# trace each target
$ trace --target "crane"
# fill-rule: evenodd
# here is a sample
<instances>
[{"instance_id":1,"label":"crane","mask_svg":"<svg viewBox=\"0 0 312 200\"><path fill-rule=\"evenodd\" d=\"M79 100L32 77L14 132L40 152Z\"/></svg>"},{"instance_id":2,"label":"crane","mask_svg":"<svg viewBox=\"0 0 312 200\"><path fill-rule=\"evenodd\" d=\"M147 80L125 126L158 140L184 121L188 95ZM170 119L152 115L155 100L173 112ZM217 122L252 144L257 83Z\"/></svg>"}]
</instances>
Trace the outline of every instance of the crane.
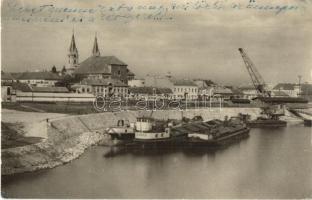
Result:
<instances>
[{"instance_id":1,"label":"crane","mask_svg":"<svg viewBox=\"0 0 312 200\"><path fill-rule=\"evenodd\" d=\"M248 72L250 76L254 86L257 91L258 95L264 97L270 97L271 95L269 91L267 90L267 86L262 77L256 68L251 60L242 48L240 48L238 49L241 55L246 66Z\"/></svg>"}]
</instances>

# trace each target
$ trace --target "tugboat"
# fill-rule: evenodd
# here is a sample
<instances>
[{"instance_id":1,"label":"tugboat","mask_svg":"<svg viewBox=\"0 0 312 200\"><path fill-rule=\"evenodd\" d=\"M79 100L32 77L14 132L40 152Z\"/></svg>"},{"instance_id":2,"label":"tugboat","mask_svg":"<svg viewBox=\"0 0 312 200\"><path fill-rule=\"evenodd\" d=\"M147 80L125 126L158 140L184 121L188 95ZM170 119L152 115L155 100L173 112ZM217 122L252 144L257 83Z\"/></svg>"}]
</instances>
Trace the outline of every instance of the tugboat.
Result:
<instances>
[{"instance_id":1,"label":"tugboat","mask_svg":"<svg viewBox=\"0 0 312 200\"><path fill-rule=\"evenodd\" d=\"M284 116L284 111L280 108L269 107L265 107L263 108L262 109L261 116L254 120L250 120L250 115L245 115L244 118L246 120L247 126L251 127L252 128L263 128L267 127L272 128L285 127L287 126L287 122L283 120L279 120L280 116Z\"/></svg>"},{"instance_id":2,"label":"tugboat","mask_svg":"<svg viewBox=\"0 0 312 200\"><path fill-rule=\"evenodd\" d=\"M134 140L135 144L140 144L143 148L147 145L158 144L166 144L170 143L170 127L169 129L170 124L166 123L165 121L155 120L154 118L150 117L138 117L136 122L135 125L135 135Z\"/></svg>"},{"instance_id":3,"label":"tugboat","mask_svg":"<svg viewBox=\"0 0 312 200\"><path fill-rule=\"evenodd\" d=\"M202 116L195 116L193 119L183 118L179 121L171 120L157 120L151 117L138 117L135 126L135 132L134 145L138 145L144 147L154 147L160 145L170 147L179 145L183 143L187 137L187 132L182 128L187 124L194 123L202 121Z\"/></svg>"},{"instance_id":4,"label":"tugboat","mask_svg":"<svg viewBox=\"0 0 312 200\"><path fill-rule=\"evenodd\" d=\"M134 128L132 125L132 128L130 123L126 124L124 120L118 120L117 125L118 126L115 126L111 127L106 130L109 135L111 136L112 140L133 140L135 136Z\"/></svg>"},{"instance_id":5,"label":"tugboat","mask_svg":"<svg viewBox=\"0 0 312 200\"><path fill-rule=\"evenodd\" d=\"M240 117L231 117L230 119L226 116L224 121L216 119L205 122L192 123L184 127L190 131L187 135L187 144L192 147L215 147L222 146L233 141L248 137L250 129L246 125Z\"/></svg>"}]
</instances>

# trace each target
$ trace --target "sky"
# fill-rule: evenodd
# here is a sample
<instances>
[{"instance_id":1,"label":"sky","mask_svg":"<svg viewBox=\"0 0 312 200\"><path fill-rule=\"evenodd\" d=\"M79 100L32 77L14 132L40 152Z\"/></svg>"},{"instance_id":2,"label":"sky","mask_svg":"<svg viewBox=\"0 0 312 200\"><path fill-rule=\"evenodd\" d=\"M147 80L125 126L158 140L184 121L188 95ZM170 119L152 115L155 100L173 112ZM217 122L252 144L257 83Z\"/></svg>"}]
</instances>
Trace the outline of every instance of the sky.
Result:
<instances>
[{"instance_id":1,"label":"sky","mask_svg":"<svg viewBox=\"0 0 312 200\"><path fill-rule=\"evenodd\" d=\"M181 78L197 78L210 79L219 83L239 85L252 83L237 48L243 47L267 83L288 82L298 82L298 75L302 75L302 81L312 81L312 23L311 0L257 0L251 4L248 0L201 0L201 5L209 5L211 9L195 9L187 7L185 11L182 6L195 5L197 0L182 1L144 0L140 1L76 0L34 0L30 1L16 0L3 0L2 4L1 47L1 67L3 71L14 72L40 70L49 70L54 65L59 69L69 61L67 57L71 36L74 30L80 63L91 55L95 33L97 37L101 55L106 56L113 55L128 64L128 68L139 77L143 77L147 74L166 74L169 70L172 75ZM41 12L30 13L29 8L39 8L44 5L51 5L55 8L96 8L95 14L78 14L58 12L47 9ZM116 20L104 20L99 10L101 6L106 8L101 11L106 16L111 13L121 16L143 14L154 14L161 13L162 20L154 20L139 18L127 21L123 17ZM115 8L121 5L136 8L141 5L152 5L150 4L171 8L175 3L180 9L170 9L165 12L160 9L155 11L143 10L133 10L129 12L124 9L117 11L106 11L111 5ZM280 12L255 9L245 9L248 4L260 6L270 5L275 6L296 5L297 9L284 10ZM39 21L46 16L49 20L60 18L67 17L63 22ZM76 22L71 19L76 16L83 18L83 22ZM241 4L241 9L232 9L233 4ZM89 17L93 17L93 21L85 22ZM216 8L212 6L217 1ZM30 20L25 23L22 19Z\"/></svg>"}]
</instances>

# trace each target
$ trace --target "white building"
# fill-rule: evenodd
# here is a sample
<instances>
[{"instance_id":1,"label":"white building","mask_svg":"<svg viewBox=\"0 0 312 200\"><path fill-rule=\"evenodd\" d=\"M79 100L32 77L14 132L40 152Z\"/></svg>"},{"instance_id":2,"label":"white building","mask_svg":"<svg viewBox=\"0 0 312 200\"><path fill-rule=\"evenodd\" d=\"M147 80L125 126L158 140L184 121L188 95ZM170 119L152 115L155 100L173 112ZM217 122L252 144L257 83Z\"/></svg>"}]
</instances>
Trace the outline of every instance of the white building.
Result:
<instances>
[{"instance_id":1,"label":"white building","mask_svg":"<svg viewBox=\"0 0 312 200\"><path fill-rule=\"evenodd\" d=\"M280 83L276 85L273 89L273 91L280 91L286 93L288 96L293 97L298 97L300 93L300 88L298 84L288 83Z\"/></svg>"},{"instance_id":2,"label":"white building","mask_svg":"<svg viewBox=\"0 0 312 200\"><path fill-rule=\"evenodd\" d=\"M185 99L185 98L194 100L197 99L198 99L198 87L193 81L189 80L172 80L173 86L172 90L173 92L173 98L176 99Z\"/></svg>"},{"instance_id":3,"label":"white building","mask_svg":"<svg viewBox=\"0 0 312 200\"><path fill-rule=\"evenodd\" d=\"M128 86L131 87L144 87L145 85L145 80L143 79L135 79L131 80L128 80Z\"/></svg>"},{"instance_id":4,"label":"white building","mask_svg":"<svg viewBox=\"0 0 312 200\"><path fill-rule=\"evenodd\" d=\"M96 95L100 95L106 97L124 97L128 96L128 85L127 85L119 80L115 79L97 79L85 78L78 84L73 85L72 87L76 92L77 93L87 93Z\"/></svg>"},{"instance_id":5,"label":"white building","mask_svg":"<svg viewBox=\"0 0 312 200\"><path fill-rule=\"evenodd\" d=\"M186 99L184 98L191 99L198 99L198 88L199 88L192 80L180 79L175 79L170 76L166 75L168 76L147 76L145 79L145 86L147 87L162 88L170 88L173 92L171 97L174 99Z\"/></svg>"}]
</instances>

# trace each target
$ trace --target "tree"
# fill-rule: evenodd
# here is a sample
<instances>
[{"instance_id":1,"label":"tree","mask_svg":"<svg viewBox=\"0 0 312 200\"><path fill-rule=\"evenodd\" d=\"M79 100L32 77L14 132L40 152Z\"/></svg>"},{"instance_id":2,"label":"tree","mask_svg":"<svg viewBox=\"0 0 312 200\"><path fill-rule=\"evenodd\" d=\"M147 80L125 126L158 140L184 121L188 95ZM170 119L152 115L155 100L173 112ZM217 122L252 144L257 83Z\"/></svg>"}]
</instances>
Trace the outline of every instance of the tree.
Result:
<instances>
[{"instance_id":1,"label":"tree","mask_svg":"<svg viewBox=\"0 0 312 200\"><path fill-rule=\"evenodd\" d=\"M66 69L64 65L61 72L63 74L67 73L66 72Z\"/></svg>"},{"instance_id":2,"label":"tree","mask_svg":"<svg viewBox=\"0 0 312 200\"><path fill-rule=\"evenodd\" d=\"M53 66L51 70L52 73L57 73L57 70L55 66Z\"/></svg>"}]
</instances>

